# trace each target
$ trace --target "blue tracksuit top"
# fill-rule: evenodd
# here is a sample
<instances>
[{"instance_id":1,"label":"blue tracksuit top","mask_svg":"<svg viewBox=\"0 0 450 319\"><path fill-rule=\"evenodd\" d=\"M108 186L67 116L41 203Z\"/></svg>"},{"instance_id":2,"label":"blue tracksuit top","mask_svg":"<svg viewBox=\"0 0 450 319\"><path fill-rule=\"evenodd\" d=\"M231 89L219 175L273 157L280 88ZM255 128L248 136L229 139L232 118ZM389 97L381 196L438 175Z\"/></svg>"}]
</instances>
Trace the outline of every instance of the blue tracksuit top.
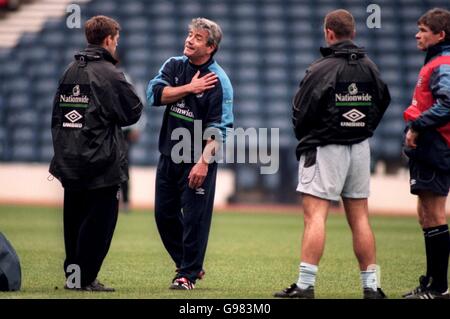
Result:
<instances>
[{"instance_id":1,"label":"blue tracksuit top","mask_svg":"<svg viewBox=\"0 0 450 319\"><path fill-rule=\"evenodd\" d=\"M200 78L210 72L214 72L218 78L214 88L207 90L200 94L190 94L175 102L167 105L164 116L159 138L159 149L162 154L170 157L173 146L182 140L171 140L171 136L173 131L178 128L186 128L190 131L191 137L191 161L196 162L201 154L194 154L194 120L201 120L202 135L206 128L211 127L219 129L222 137L222 141L225 141L227 130L233 128L233 91L230 80L222 68L212 58L204 64L199 66L190 63L186 56L170 57L163 65L156 76L149 82L146 93L148 102L150 106L160 106L163 87L168 86L174 87L189 84L197 71L200 70ZM207 142L203 140L202 149Z\"/></svg>"}]
</instances>

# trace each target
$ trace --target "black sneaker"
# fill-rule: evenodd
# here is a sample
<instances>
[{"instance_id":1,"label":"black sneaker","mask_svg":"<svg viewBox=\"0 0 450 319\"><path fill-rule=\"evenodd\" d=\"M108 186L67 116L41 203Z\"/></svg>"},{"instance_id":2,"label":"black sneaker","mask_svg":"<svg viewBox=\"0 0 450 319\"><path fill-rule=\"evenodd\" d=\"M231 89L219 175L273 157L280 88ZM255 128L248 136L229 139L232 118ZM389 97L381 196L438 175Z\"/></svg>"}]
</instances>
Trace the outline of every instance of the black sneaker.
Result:
<instances>
[{"instance_id":1,"label":"black sneaker","mask_svg":"<svg viewBox=\"0 0 450 319\"><path fill-rule=\"evenodd\" d=\"M363 299L387 299L387 297L380 287L376 289L378 290L374 290L370 288L364 288L363 293Z\"/></svg>"},{"instance_id":2,"label":"black sneaker","mask_svg":"<svg viewBox=\"0 0 450 319\"><path fill-rule=\"evenodd\" d=\"M192 282L188 279L184 277L179 277L181 278L175 278L172 283L169 289L182 290L191 290L195 288L195 286L193 282Z\"/></svg>"},{"instance_id":3,"label":"black sneaker","mask_svg":"<svg viewBox=\"0 0 450 319\"><path fill-rule=\"evenodd\" d=\"M64 289L69 290L78 291L82 291L101 292L114 292L115 290L114 288L103 286L105 285L101 283L97 280L94 280L91 284L84 287L78 288L75 287L71 288L68 287L66 283L64 286Z\"/></svg>"},{"instance_id":4,"label":"black sneaker","mask_svg":"<svg viewBox=\"0 0 450 319\"><path fill-rule=\"evenodd\" d=\"M108 287L101 283L96 279L91 284L81 288L82 291L99 292L114 292L115 290L114 288Z\"/></svg>"},{"instance_id":5,"label":"black sneaker","mask_svg":"<svg viewBox=\"0 0 450 319\"><path fill-rule=\"evenodd\" d=\"M431 283L431 281L429 277L421 275L419 279L419 286L414 289L411 291L402 295L403 298L411 299L415 299L410 297L415 295L420 294L427 290L427 288Z\"/></svg>"},{"instance_id":6,"label":"black sneaker","mask_svg":"<svg viewBox=\"0 0 450 319\"><path fill-rule=\"evenodd\" d=\"M204 277L206 273L206 272L203 268L197 275L197 279L200 280L202 280ZM180 270L179 268L176 268L175 272L178 274ZM175 279L177 278L176 276Z\"/></svg>"},{"instance_id":7,"label":"black sneaker","mask_svg":"<svg viewBox=\"0 0 450 319\"><path fill-rule=\"evenodd\" d=\"M426 289L414 294L409 295L404 298L406 299L450 299L450 294L448 288L445 292L441 293L440 293L427 288Z\"/></svg>"},{"instance_id":8,"label":"black sneaker","mask_svg":"<svg viewBox=\"0 0 450 319\"><path fill-rule=\"evenodd\" d=\"M283 290L274 294L274 297L285 298L290 298L309 299L313 299L315 298L314 293L314 287L312 286L307 287L309 288L303 289L299 288L295 283L290 286L290 287L286 288Z\"/></svg>"}]
</instances>

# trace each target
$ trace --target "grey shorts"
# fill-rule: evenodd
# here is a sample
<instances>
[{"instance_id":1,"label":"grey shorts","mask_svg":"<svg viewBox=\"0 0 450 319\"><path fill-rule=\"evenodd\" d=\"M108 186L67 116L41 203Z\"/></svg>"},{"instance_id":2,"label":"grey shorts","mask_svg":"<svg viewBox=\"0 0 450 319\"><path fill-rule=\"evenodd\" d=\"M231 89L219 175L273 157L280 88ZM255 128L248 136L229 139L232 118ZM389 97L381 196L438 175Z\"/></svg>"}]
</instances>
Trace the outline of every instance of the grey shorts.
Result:
<instances>
[{"instance_id":1,"label":"grey shorts","mask_svg":"<svg viewBox=\"0 0 450 319\"><path fill-rule=\"evenodd\" d=\"M367 139L359 143L351 145L332 145L320 146L313 150L308 151L301 155L299 163L299 183L297 189L298 192L309 194L324 199L335 201L339 200L340 197L357 199L368 198L370 191L370 147Z\"/></svg>"}]
</instances>

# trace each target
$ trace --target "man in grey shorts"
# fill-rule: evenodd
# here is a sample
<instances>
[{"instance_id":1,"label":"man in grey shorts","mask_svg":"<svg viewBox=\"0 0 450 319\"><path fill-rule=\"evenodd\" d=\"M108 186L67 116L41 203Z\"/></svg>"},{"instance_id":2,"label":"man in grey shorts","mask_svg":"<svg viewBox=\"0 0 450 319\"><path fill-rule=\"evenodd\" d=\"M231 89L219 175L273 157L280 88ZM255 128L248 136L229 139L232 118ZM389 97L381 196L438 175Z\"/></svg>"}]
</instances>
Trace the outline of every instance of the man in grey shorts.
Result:
<instances>
[{"instance_id":1,"label":"man in grey shorts","mask_svg":"<svg viewBox=\"0 0 450 319\"><path fill-rule=\"evenodd\" d=\"M299 160L299 182L297 190L303 195L304 222L305 226L302 243L300 268L298 281L282 291L275 293L275 297L288 298L314 298L314 286L319 263L324 249L325 239L325 225L330 203L342 197L347 219L352 230L354 251L360 266L364 299L379 299L387 298L379 286L375 252L375 242L368 218L368 203L370 175L370 151L368 139L373 133L390 102L390 95L387 87L380 78L377 67L367 56L364 50L352 43L355 33L355 23L351 14L344 10L336 10L326 15L324 23L324 32L326 41L329 47L320 49L323 57L312 64L308 69L293 102L293 120L296 137L299 141L296 152Z\"/></svg>"}]
</instances>

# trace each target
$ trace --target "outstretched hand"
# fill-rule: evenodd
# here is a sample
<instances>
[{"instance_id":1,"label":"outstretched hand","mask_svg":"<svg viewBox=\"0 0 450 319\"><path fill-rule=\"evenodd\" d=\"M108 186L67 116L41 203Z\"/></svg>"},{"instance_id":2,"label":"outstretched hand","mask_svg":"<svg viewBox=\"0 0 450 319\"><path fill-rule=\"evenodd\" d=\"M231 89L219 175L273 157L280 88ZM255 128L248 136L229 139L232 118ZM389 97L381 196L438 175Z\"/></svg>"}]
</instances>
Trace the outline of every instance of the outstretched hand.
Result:
<instances>
[{"instance_id":1,"label":"outstretched hand","mask_svg":"<svg viewBox=\"0 0 450 319\"><path fill-rule=\"evenodd\" d=\"M218 81L217 76L215 73L211 72L207 74L202 77L199 77L201 71L197 71L190 83L190 92L194 94L198 94L203 92L214 87L216 82Z\"/></svg>"}]
</instances>

